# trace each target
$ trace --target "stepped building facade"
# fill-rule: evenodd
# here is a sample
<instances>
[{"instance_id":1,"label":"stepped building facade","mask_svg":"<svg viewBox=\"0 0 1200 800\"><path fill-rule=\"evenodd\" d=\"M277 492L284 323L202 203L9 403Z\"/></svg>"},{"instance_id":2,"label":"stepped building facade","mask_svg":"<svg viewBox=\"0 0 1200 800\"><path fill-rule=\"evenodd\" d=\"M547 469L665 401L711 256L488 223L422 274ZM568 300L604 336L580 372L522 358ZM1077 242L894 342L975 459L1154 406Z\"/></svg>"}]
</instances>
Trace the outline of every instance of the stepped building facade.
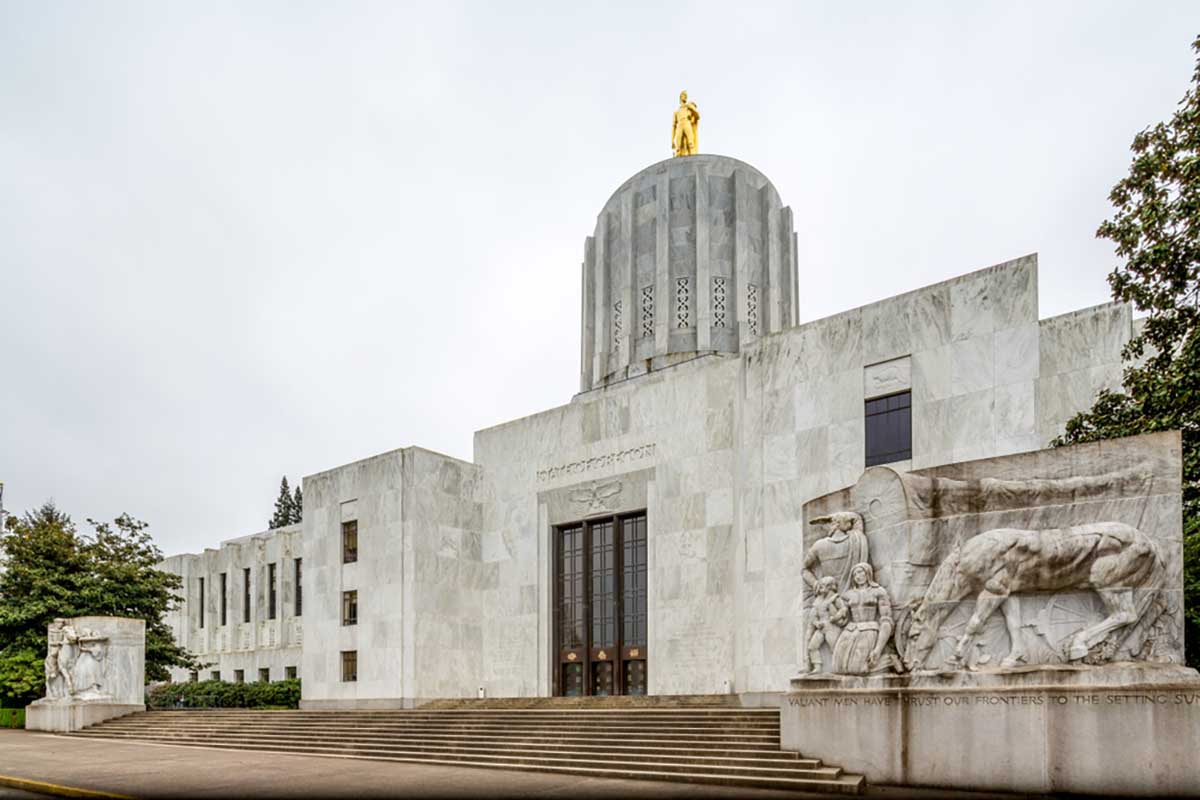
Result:
<instances>
[{"instance_id":1,"label":"stepped building facade","mask_svg":"<svg viewBox=\"0 0 1200 800\"><path fill-rule=\"evenodd\" d=\"M905 472L1043 449L1101 388L1120 386L1122 348L1134 331L1129 306L1108 304L1046 319L1038 317L1036 256L1027 256L805 324L796 315L803 284L791 214L766 176L735 158L699 155L669 159L635 174L605 203L583 252L580 392L565 405L476 432L471 462L410 446L303 478L304 523L226 541L213 550L168 558L162 567L183 577L185 602L169 616L177 641L213 664L199 678L258 680L301 676L305 708L412 707L437 697L738 693L746 704L779 696L805 660L802 637L803 505L856 483L866 467L885 464Z\"/></svg>"}]
</instances>

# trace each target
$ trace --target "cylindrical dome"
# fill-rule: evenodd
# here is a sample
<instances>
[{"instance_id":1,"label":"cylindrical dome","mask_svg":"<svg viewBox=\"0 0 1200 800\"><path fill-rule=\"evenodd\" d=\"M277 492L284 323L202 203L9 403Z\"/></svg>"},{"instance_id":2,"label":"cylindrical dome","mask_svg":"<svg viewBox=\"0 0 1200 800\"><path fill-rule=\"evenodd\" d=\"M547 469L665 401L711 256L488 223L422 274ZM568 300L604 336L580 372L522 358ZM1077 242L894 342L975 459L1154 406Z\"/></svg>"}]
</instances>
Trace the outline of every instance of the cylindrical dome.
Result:
<instances>
[{"instance_id":1,"label":"cylindrical dome","mask_svg":"<svg viewBox=\"0 0 1200 800\"><path fill-rule=\"evenodd\" d=\"M600 213L594 235L586 239L583 265L581 391L586 391L709 353L735 353L758 337L796 324L797 272L796 246L791 209L782 206L777 190L758 170L740 161L715 154L670 158L636 173L615 192Z\"/></svg>"}]
</instances>

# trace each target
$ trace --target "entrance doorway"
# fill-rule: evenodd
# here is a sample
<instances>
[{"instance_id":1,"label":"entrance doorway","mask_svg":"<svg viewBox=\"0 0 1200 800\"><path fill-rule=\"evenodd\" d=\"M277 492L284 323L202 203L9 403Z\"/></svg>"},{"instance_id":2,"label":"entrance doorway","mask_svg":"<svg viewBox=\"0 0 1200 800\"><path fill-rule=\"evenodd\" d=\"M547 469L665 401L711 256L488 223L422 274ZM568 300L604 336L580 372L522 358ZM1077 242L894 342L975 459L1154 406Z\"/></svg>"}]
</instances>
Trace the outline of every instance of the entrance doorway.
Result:
<instances>
[{"instance_id":1,"label":"entrance doorway","mask_svg":"<svg viewBox=\"0 0 1200 800\"><path fill-rule=\"evenodd\" d=\"M570 696L645 695L647 690L647 543L646 512L641 512L558 526L554 530L555 592L555 647L556 657L555 695Z\"/></svg>"}]
</instances>

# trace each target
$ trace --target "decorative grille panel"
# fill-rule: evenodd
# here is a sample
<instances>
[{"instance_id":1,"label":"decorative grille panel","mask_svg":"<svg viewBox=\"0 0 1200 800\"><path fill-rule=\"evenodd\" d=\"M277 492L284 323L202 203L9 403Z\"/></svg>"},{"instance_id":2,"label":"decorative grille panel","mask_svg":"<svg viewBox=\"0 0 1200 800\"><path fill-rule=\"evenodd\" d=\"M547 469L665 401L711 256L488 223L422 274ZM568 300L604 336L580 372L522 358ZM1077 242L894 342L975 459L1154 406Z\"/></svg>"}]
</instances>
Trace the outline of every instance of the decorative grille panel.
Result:
<instances>
[{"instance_id":1,"label":"decorative grille panel","mask_svg":"<svg viewBox=\"0 0 1200 800\"><path fill-rule=\"evenodd\" d=\"M758 287L754 284L747 284L747 322L749 330L751 334L757 336L759 332Z\"/></svg>"},{"instance_id":2,"label":"decorative grille panel","mask_svg":"<svg viewBox=\"0 0 1200 800\"><path fill-rule=\"evenodd\" d=\"M718 276L712 279L713 284L712 291L713 327L718 328L727 328L727 317L726 294L727 278Z\"/></svg>"},{"instance_id":3,"label":"decorative grille panel","mask_svg":"<svg viewBox=\"0 0 1200 800\"><path fill-rule=\"evenodd\" d=\"M641 320L642 330L641 334L643 338L652 338L654 335L654 285L650 284L641 288Z\"/></svg>"},{"instance_id":4,"label":"decorative grille panel","mask_svg":"<svg viewBox=\"0 0 1200 800\"><path fill-rule=\"evenodd\" d=\"M690 280L686 277L676 278L676 328L690 328Z\"/></svg>"}]
</instances>

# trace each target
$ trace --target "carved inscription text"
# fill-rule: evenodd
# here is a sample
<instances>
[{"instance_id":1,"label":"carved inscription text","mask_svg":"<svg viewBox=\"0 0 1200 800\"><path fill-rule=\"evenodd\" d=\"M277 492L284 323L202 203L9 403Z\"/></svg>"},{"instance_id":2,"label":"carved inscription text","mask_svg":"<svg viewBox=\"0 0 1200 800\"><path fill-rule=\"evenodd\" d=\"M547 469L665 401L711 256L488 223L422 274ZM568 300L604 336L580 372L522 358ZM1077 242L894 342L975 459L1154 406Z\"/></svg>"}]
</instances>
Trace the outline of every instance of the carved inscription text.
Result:
<instances>
[{"instance_id":1,"label":"carved inscription text","mask_svg":"<svg viewBox=\"0 0 1200 800\"><path fill-rule=\"evenodd\" d=\"M537 480L541 482L549 481L560 477L575 475L619 464L642 460L653 457L656 449L656 444L646 444L634 448L614 452L591 458L538 470L536 474Z\"/></svg>"}]
</instances>

